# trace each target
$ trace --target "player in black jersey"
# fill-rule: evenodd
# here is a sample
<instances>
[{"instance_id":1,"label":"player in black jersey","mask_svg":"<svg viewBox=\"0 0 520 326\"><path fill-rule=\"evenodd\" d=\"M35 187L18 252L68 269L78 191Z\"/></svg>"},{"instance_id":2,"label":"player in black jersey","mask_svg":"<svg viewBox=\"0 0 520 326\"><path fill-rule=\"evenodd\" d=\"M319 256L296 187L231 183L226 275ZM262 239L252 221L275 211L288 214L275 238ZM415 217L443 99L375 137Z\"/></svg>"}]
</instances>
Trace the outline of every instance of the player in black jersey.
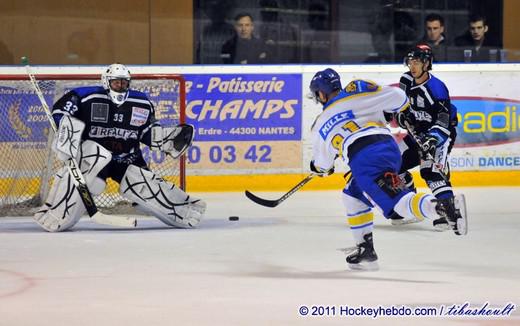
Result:
<instances>
[{"instance_id":1,"label":"player in black jersey","mask_svg":"<svg viewBox=\"0 0 520 326\"><path fill-rule=\"evenodd\" d=\"M403 74L400 80L400 87L406 92L411 104L410 108L398 114L396 118L399 126L408 130L408 134L401 145L403 162L401 168L400 173L408 187L414 189L412 175L407 171L414 167L420 166L420 176L424 179L441 206L448 212L457 212L454 196L450 180L449 167L447 161L448 156L456 140L457 112L456 107L451 104L449 92L445 84L429 72L432 68L433 54L430 46L423 44L417 44L403 60L409 71ZM457 232L455 221L448 221L445 216L434 221L434 227L438 230L445 230L451 227ZM403 219L396 215L392 216L394 224L399 224Z\"/></svg>"},{"instance_id":2,"label":"player in black jersey","mask_svg":"<svg viewBox=\"0 0 520 326\"><path fill-rule=\"evenodd\" d=\"M130 89L131 78L129 70L123 64L112 64L104 70L101 78L102 86L80 87L69 91L54 104L52 115L58 126L57 135L54 140L53 149L61 160L72 158L78 161L89 188L94 195L104 191L106 178L111 178L119 183L121 195L135 203L137 207L155 216L168 225L187 228L196 226L202 218L206 205L202 200L191 197L181 189L156 176L147 166L140 149L141 143L177 158L191 145L194 128L190 125L181 125L173 127L162 127L156 119L153 105L145 93ZM58 172L45 204L35 216L36 221L48 231L63 231L75 225L85 210L66 168Z\"/></svg>"}]
</instances>

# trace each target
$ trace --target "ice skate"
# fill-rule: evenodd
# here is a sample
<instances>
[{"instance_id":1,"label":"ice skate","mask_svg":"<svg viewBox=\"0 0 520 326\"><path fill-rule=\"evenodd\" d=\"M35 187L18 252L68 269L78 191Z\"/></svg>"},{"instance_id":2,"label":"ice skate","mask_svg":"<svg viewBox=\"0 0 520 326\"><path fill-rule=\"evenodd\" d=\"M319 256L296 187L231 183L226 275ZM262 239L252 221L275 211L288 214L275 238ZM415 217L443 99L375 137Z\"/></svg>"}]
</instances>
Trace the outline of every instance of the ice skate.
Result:
<instances>
[{"instance_id":1,"label":"ice skate","mask_svg":"<svg viewBox=\"0 0 520 326\"><path fill-rule=\"evenodd\" d=\"M436 199L437 203L436 208L438 214L446 219L450 227L454 230L455 234L460 235L466 235L468 231L467 222L467 218L465 198L463 194L459 194L454 197L442 199Z\"/></svg>"},{"instance_id":2,"label":"ice skate","mask_svg":"<svg viewBox=\"0 0 520 326\"><path fill-rule=\"evenodd\" d=\"M361 270L372 271L380 269L377 262L378 258L373 246L372 232L363 236L365 241L361 243L347 251L344 251L349 255L346 257L346 261L350 269L355 270Z\"/></svg>"},{"instance_id":3,"label":"ice skate","mask_svg":"<svg viewBox=\"0 0 520 326\"><path fill-rule=\"evenodd\" d=\"M445 217L441 217L439 218L434 220L433 223L434 230L441 232L446 231L451 229L451 228L449 224Z\"/></svg>"},{"instance_id":4,"label":"ice skate","mask_svg":"<svg viewBox=\"0 0 520 326\"><path fill-rule=\"evenodd\" d=\"M391 214L389 218L391 220L391 224L394 226L407 225L405 224L417 223L423 221L415 217L411 218L407 218L400 215L394 212L394 213Z\"/></svg>"}]
</instances>

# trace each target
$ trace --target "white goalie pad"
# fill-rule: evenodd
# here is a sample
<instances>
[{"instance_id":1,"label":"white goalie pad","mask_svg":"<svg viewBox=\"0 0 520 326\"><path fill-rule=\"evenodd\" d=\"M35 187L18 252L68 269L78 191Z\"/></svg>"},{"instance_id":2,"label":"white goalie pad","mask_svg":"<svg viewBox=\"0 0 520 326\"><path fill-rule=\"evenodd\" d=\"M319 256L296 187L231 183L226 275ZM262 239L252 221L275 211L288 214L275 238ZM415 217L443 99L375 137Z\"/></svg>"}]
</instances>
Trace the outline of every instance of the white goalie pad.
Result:
<instances>
[{"instance_id":1,"label":"white goalie pad","mask_svg":"<svg viewBox=\"0 0 520 326\"><path fill-rule=\"evenodd\" d=\"M58 171L54 177L53 184L45 203L34 216L35 221L46 230L50 232L64 231L74 226L79 220L86 210L79 194L74 184L74 179L70 173L69 169L65 166ZM99 173L111 160L111 153L100 145L92 141L88 140L83 142L81 147L82 159L80 163L80 167L89 189L93 195L100 194L104 189L106 184L105 181L97 177Z\"/></svg>"},{"instance_id":2,"label":"white goalie pad","mask_svg":"<svg viewBox=\"0 0 520 326\"><path fill-rule=\"evenodd\" d=\"M159 150L170 154L175 159L181 156L192 144L194 135L194 126L187 124L181 124L175 127L156 127L152 128L152 139L151 146L152 150Z\"/></svg>"},{"instance_id":3,"label":"white goalie pad","mask_svg":"<svg viewBox=\"0 0 520 326\"><path fill-rule=\"evenodd\" d=\"M181 189L157 176L152 172L138 167L134 165L130 165L127 170L120 185L120 192L122 196L138 204L138 208L153 215L166 224L172 226L182 228L193 228L199 224L206 209L206 205L204 201L190 196Z\"/></svg>"},{"instance_id":4,"label":"white goalie pad","mask_svg":"<svg viewBox=\"0 0 520 326\"><path fill-rule=\"evenodd\" d=\"M65 161L71 158L77 159L80 147L82 134L86 124L80 120L65 114L61 120L57 131L53 140L52 149L60 160Z\"/></svg>"}]
</instances>

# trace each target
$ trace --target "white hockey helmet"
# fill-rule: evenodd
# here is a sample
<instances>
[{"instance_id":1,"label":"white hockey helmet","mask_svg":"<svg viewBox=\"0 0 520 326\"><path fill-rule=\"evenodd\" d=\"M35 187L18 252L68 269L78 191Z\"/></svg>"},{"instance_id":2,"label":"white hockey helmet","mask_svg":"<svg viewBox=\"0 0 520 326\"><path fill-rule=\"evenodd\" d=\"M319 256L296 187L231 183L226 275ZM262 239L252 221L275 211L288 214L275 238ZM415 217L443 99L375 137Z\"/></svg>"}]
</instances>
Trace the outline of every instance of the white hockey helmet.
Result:
<instances>
[{"instance_id":1,"label":"white hockey helmet","mask_svg":"<svg viewBox=\"0 0 520 326\"><path fill-rule=\"evenodd\" d=\"M127 67L123 65L118 63L114 63L107 67L101 75L101 79L103 87L108 93L108 94L111 99L115 104L120 105L124 103L128 96L131 78L130 72ZM116 79L124 79L128 81L128 86L124 89L117 91L112 89L110 85L110 81Z\"/></svg>"}]
</instances>

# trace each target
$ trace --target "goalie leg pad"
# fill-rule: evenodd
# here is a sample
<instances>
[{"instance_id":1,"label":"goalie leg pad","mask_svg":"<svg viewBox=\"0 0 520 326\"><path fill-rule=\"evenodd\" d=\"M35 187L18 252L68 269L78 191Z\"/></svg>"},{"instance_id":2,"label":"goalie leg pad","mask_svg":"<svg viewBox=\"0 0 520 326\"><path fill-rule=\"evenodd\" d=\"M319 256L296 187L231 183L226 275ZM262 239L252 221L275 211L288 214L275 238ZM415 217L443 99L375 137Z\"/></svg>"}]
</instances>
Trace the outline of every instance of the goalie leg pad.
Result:
<instances>
[{"instance_id":1,"label":"goalie leg pad","mask_svg":"<svg viewBox=\"0 0 520 326\"><path fill-rule=\"evenodd\" d=\"M64 231L74 226L79 220L86 210L79 194L74 184L74 180L67 167L63 167L56 173L51 189L44 205L38 210L34 216L35 221L46 230L50 232ZM82 151L83 157L80 166L88 186L92 194L100 194L106 186L105 181L95 176L110 162L111 158L110 152L98 144L92 141L85 141L82 145Z\"/></svg>"},{"instance_id":2,"label":"goalie leg pad","mask_svg":"<svg viewBox=\"0 0 520 326\"><path fill-rule=\"evenodd\" d=\"M150 213L166 224L172 226L182 228L193 228L199 224L206 209L206 205L204 201L188 195L181 189L163 179L158 177L152 172L138 167L134 165L129 165L124 176L120 186L120 192L122 196L138 204L139 208Z\"/></svg>"}]
</instances>

